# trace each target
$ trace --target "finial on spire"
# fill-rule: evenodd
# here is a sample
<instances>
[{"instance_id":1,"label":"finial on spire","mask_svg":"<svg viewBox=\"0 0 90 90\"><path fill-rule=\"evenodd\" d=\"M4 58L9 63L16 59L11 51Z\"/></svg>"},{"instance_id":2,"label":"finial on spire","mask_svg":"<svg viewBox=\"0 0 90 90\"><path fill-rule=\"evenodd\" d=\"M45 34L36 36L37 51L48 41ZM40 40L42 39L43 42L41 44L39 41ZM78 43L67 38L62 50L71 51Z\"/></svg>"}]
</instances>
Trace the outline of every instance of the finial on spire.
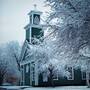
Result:
<instances>
[{"instance_id":1,"label":"finial on spire","mask_svg":"<svg viewBox=\"0 0 90 90\"><path fill-rule=\"evenodd\" d=\"M38 9L37 8L37 5L35 3L34 5L34 10Z\"/></svg>"}]
</instances>

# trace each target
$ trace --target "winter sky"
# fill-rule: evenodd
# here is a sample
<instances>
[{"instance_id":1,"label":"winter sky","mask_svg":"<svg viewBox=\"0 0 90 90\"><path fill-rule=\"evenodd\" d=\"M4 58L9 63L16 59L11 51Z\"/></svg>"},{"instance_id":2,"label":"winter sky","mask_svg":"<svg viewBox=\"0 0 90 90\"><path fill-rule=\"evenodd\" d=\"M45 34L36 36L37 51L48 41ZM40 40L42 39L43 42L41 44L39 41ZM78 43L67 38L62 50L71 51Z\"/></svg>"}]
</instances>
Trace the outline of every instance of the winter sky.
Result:
<instances>
[{"instance_id":1,"label":"winter sky","mask_svg":"<svg viewBox=\"0 0 90 90\"><path fill-rule=\"evenodd\" d=\"M23 42L25 39L25 32L24 27L27 23L28 25L29 19L29 18L27 14L31 11L30 10L34 9L34 4L37 4L37 9L43 12L47 11L47 7L44 7L44 0L0 0L0 44L8 42L14 40L18 40L16 41Z\"/></svg>"}]
</instances>

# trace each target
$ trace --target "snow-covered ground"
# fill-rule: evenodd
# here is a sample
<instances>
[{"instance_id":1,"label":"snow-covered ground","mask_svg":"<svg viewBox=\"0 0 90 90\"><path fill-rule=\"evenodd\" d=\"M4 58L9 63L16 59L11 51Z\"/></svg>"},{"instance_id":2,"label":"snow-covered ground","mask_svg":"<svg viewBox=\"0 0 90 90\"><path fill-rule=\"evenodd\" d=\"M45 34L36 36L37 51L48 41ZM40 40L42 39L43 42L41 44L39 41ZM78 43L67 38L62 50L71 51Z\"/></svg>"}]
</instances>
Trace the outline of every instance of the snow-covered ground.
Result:
<instances>
[{"instance_id":1,"label":"snow-covered ground","mask_svg":"<svg viewBox=\"0 0 90 90\"><path fill-rule=\"evenodd\" d=\"M66 86L52 87L35 87L21 86L3 86L3 88L8 88L5 90L90 90L90 88L87 88L87 86Z\"/></svg>"},{"instance_id":2,"label":"snow-covered ground","mask_svg":"<svg viewBox=\"0 0 90 90\"><path fill-rule=\"evenodd\" d=\"M26 88L30 88L31 90L30 86L0 86L0 90L24 90Z\"/></svg>"},{"instance_id":3,"label":"snow-covered ground","mask_svg":"<svg viewBox=\"0 0 90 90\"><path fill-rule=\"evenodd\" d=\"M45 87L40 88L42 87L34 87L23 89L26 90L90 90L90 88L87 88L87 86L62 86L58 87L53 87L55 88L51 87L46 88L48 87L45 88Z\"/></svg>"}]
</instances>

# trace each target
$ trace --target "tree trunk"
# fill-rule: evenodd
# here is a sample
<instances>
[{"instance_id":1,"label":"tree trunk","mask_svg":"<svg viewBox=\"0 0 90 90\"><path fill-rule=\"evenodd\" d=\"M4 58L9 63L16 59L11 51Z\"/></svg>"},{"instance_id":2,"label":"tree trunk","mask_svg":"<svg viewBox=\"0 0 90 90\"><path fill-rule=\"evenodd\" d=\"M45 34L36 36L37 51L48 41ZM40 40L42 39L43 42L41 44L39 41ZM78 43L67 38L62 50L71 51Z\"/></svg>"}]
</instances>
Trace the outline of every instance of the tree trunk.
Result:
<instances>
[{"instance_id":1,"label":"tree trunk","mask_svg":"<svg viewBox=\"0 0 90 90\"><path fill-rule=\"evenodd\" d=\"M54 71L50 70L50 86L54 87L53 76L53 72Z\"/></svg>"},{"instance_id":2,"label":"tree trunk","mask_svg":"<svg viewBox=\"0 0 90 90\"><path fill-rule=\"evenodd\" d=\"M0 86L2 86L3 82L3 78L0 74Z\"/></svg>"},{"instance_id":3,"label":"tree trunk","mask_svg":"<svg viewBox=\"0 0 90 90\"><path fill-rule=\"evenodd\" d=\"M89 89L90 87L89 76L89 72L87 70L86 72L86 83L88 87Z\"/></svg>"}]
</instances>

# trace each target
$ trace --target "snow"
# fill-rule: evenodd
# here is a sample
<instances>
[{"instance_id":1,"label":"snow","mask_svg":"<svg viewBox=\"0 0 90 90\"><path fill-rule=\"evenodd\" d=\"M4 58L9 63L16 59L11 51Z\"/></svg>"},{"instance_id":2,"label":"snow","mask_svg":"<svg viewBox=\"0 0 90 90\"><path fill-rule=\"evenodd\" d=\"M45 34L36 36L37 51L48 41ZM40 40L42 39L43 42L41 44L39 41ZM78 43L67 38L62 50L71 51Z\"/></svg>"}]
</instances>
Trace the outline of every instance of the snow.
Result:
<instances>
[{"instance_id":1,"label":"snow","mask_svg":"<svg viewBox=\"0 0 90 90\"><path fill-rule=\"evenodd\" d=\"M51 87L34 87L23 89L26 90L90 90L90 88L88 88L85 86L61 86L59 87L53 87L55 88Z\"/></svg>"},{"instance_id":2,"label":"snow","mask_svg":"<svg viewBox=\"0 0 90 90\"><path fill-rule=\"evenodd\" d=\"M66 86L52 87L38 87L24 86L0 86L0 88L5 88L9 90L90 90L90 88L87 88L87 86Z\"/></svg>"},{"instance_id":3,"label":"snow","mask_svg":"<svg viewBox=\"0 0 90 90\"><path fill-rule=\"evenodd\" d=\"M0 86L0 90L5 90L3 89L12 90L24 90L24 88L30 88L30 86Z\"/></svg>"}]
</instances>

